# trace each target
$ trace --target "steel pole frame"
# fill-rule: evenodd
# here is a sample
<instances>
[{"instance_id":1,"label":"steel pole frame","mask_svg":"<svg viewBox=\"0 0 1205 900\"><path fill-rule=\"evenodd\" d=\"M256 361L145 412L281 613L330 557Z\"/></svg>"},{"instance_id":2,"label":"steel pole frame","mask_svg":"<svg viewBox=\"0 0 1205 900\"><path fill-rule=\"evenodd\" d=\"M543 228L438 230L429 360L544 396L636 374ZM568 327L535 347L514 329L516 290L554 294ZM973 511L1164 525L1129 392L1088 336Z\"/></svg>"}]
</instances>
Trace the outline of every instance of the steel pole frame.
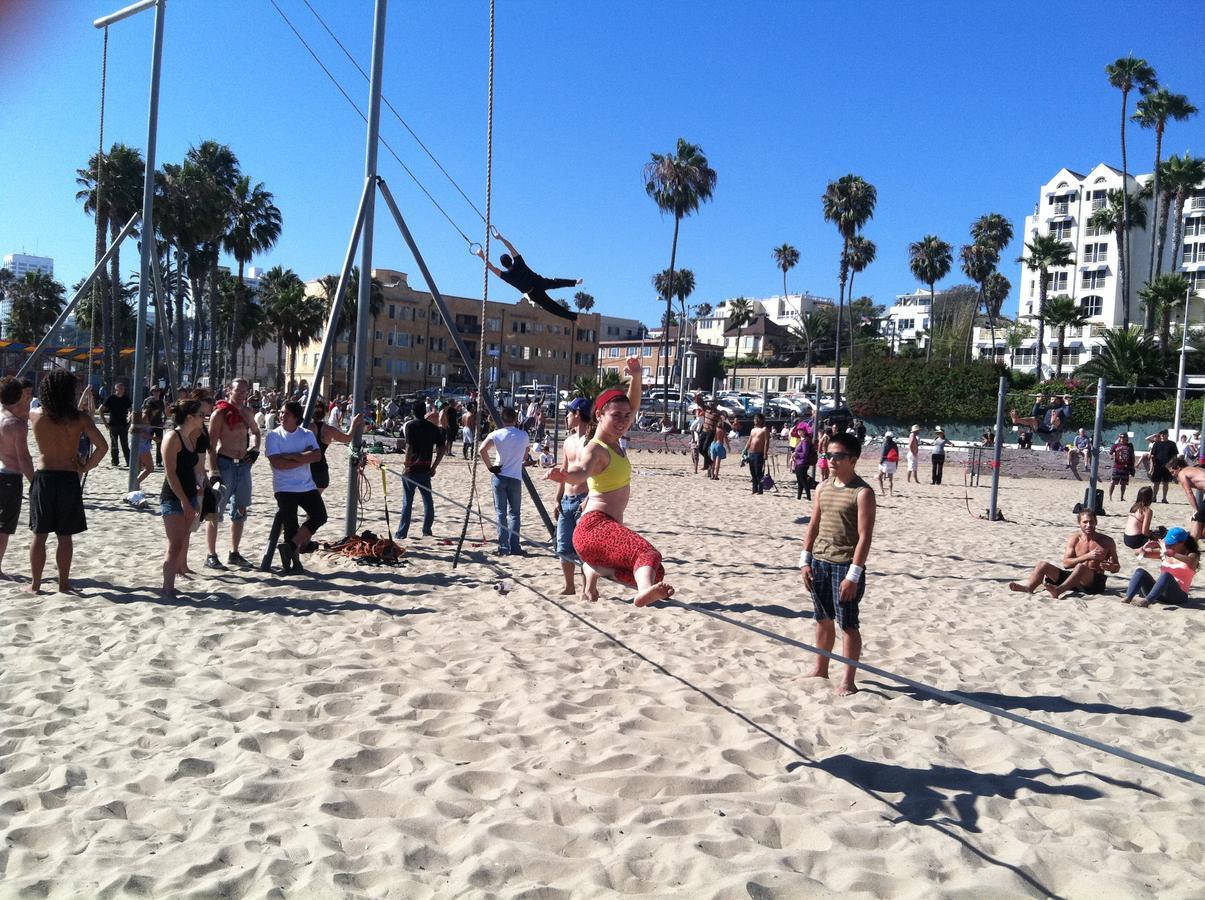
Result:
<instances>
[{"instance_id":1,"label":"steel pole frame","mask_svg":"<svg viewBox=\"0 0 1205 900\"><path fill-rule=\"evenodd\" d=\"M1174 417L1174 431L1172 439L1178 443L1182 412L1186 389L1186 357L1188 346L1188 324L1189 306L1192 292L1191 285L1186 292L1184 316L1182 326L1182 340L1181 345Z\"/></svg>"},{"instance_id":2,"label":"steel pole frame","mask_svg":"<svg viewBox=\"0 0 1205 900\"><path fill-rule=\"evenodd\" d=\"M1103 434L1105 405L1108 386L1103 378L1098 381L1092 447L1090 448L1091 462L1089 484L1085 497L1084 508L1096 511L1096 494L1099 472L1099 461Z\"/></svg>"},{"instance_id":3,"label":"steel pole frame","mask_svg":"<svg viewBox=\"0 0 1205 900\"><path fill-rule=\"evenodd\" d=\"M352 415L363 413L366 408L364 393L372 363L369 347L372 281L373 233L375 206L375 191L369 190L365 193L361 237L361 258L356 330L356 355L352 386ZM365 181L372 182L376 179L379 142L379 130L386 20L388 0L376 0L375 7L365 161ZM357 477L362 440L362 430L354 428L348 461L348 486L345 521L345 535L352 535L356 532L358 507Z\"/></svg>"},{"instance_id":4,"label":"steel pole frame","mask_svg":"<svg viewBox=\"0 0 1205 900\"><path fill-rule=\"evenodd\" d=\"M143 231L141 245L140 269L132 384L132 411L140 410L145 395L146 347L145 335L149 284L151 277L151 256L156 252L153 213L159 96L165 11L165 0L155 2L155 18L152 54L142 210ZM129 467L127 487L132 492L139 488L138 467L132 464ZM140 10L131 7L131 14Z\"/></svg>"},{"instance_id":5,"label":"steel pole frame","mask_svg":"<svg viewBox=\"0 0 1205 900\"><path fill-rule=\"evenodd\" d=\"M123 241L135 228L142 215L140 211L134 213L126 224L115 238L89 275L85 279L42 339L21 366L16 377L21 378L31 369L46 347L57 335L62 326L73 312L98 275L102 272ZM89 347L89 366L91 363L92 347Z\"/></svg>"},{"instance_id":6,"label":"steel pole frame","mask_svg":"<svg viewBox=\"0 0 1205 900\"><path fill-rule=\"evenodd\" d=\"M1004 425L1004 419L1007 389L1009 381L1008 376L1002 375L999 379L997 408L996 412L995 437L993 452L992 475L988 517L990 522L997 522L999 482L1003 445Z\"/></svg>"},{"instance_id":7,"label":"steel pole frame","mask_svg":"<svg viewBox=\"0 0 1205 900\"><path fill-rule=\"evenodd\" d=\"M477 390L479 398L498 427L501 427L501 418L495 402L483 385L477 383L475 366L454 323L454 319L427 266L423 257L385 181L378 178L377 183L384 200L416 262L454 344L464 363L469 380ZM523 482L551 537L555 535L555 527L525 467L522 473ZM512 388L512 405L514 400Z\"/></svg>"}]
</instances>

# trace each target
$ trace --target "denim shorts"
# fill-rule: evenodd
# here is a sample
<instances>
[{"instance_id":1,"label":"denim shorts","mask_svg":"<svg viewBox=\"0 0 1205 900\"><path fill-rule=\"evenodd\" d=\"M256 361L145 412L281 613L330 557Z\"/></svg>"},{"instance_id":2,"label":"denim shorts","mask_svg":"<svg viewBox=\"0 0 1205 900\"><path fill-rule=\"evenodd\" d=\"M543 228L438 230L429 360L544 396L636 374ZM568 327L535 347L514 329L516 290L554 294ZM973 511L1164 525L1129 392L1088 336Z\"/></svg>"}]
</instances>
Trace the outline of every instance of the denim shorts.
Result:
<instances>
[{"instance_id":1,"label":"denim shorts","mask_svg":"<svg viewBox=\"0 0 1205 900\"><path fill-rule=\"evenodd\" d=\"M219 518L229 514L231 521L244 521L247 517L247 510L251 503L252 495L251 464L242 460L235 460L219 455L218 460L220 478L228 493L229 498L227 507L219 510Z\"/></svg>"},{"instance_id":2,"label":"denim shorts","mask_svg":"<svg viewBox=\"0 0 1205 900\"><path fill-rule=\"evenodd\" d=\"M182 505L179 499L173 496L172 498L165 500L161 499L160 504L160 516L165 517L183 514L183 510ZM200 500L199 496L194 496L191 500L191 504L195 510L199 511L200 505Z\"/></svg>"},{"instance_id":3,"label":"denim shorts","mask_svg":"<svg viewBox=\"0 0 1205 900\"><path fill-rule=\"evenodd\" d=\"M573 546L573 535L584 504L588 496L588 492L574 496L568 495L562 497L560 505L560 516L557 523L556 534L556 554L562 561L574 563L578 562L579 558Z\"/></svg>"},{"instance_id":4,"label":"denim shorts","mask_svg":"<svg viewBox=\"0 0 1205 900\"><path fill-rule=\"evenodd\" d=\"M815 558L812 562L812 593L814 608L814 617L817 622L835 619L838 625L843 629L857 629L859 625L858 609L865 589L865 572L859 580L854 599L848 603L840 602L839 586L849 569L850 564L835 563Z\"/></svg>"}]
</instances>

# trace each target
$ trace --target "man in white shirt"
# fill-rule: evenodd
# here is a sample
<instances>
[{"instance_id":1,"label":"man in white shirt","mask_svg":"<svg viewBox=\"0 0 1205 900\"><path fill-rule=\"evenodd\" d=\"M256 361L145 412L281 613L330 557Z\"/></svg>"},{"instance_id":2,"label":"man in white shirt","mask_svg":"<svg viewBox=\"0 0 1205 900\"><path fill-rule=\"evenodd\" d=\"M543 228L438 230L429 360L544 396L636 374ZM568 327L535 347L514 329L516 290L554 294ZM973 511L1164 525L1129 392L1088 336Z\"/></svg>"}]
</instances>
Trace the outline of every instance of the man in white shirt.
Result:
<instances>
[{"instance_id":1,"label":"man in white shirt","mask_svg":"<svg viewBox=\"0 0 1205 900\"><path fill-rule=\"evenodd\" d=\"M490 433L482 442L479 452L481 459L493 474L492 484L496 511L498 535L498 555L523 555L520 543L520 508L523 467L528 457L529 435L517 426L517 415L515 409L505 406L501 411L503 427ZM496 454L497 463L491 463L490 450Z\"/></svg>"},{"instance_id":2,"label":"man in white shirt","mask_svg":"<svg viewBox=\"0 0 1205 900\"><path fill-rule=\"evenodd\" d=\"M273 473L273 487L282 521L284 540L279 546L284 574L304 573L299 560L300 549L310 541L314 532L327 521L327 512L321 495L312 478L310 464L320 461L322 457L315 434L301 426L303 408L298 401L285 402L281 415L281 425L266 436L266 454ZM307 513L306 522L298 527L298 507Z\"/></svg>"},{"instance_id":3,"label":"man in white shirt","mask_svg":"<svg viewBox=\"0 0 1205 900\"><path fill-rule=\"evenodd\" d=\"M332 403L328 415L327 424L337 429L341 429L341 425L343 417L343 412L340 405L337 401Z\"/></svg>"}]
</instances>

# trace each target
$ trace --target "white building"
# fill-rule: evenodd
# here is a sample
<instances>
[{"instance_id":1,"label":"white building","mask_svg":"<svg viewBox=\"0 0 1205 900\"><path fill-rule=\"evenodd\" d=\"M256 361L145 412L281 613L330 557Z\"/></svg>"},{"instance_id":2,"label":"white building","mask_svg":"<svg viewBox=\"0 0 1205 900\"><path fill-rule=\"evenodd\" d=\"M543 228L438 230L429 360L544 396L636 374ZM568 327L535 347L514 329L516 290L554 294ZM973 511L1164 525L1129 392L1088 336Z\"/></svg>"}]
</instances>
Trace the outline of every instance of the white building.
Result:
<instances>
[{"instance_id":1,"label":"white building","mask_svg":"<svg viewBox=\"0 0 1205 900\"><path fill-rule=\"evenodd\" d=\"M819 306L825 305L832 306L835 302L830 298L819 297L806 292L799 294L777 295L767 298L743 298L749 301L754 315L764 315L777 325L788 328L798 325L804 316L810 314ZM708 317L698 319L696 325L696 337L702 342L730 347L735 338L724 338L731 304L735 298L729 298L718 303ZM751 351L751 345L742 348L741 352Z\"/></svg>"},{"instance_id":2,"label":"white building","mask_svg":"<svg viewBox=\"0 0 1205 900\"><path fill-rule=\"evenodd\" d=\"M599 336L599 341L620 341L632 339L639 339L648 332L645 326L638 320L604 315L600 315Z\"/></svg>"},{"instance_id":3,"label":"white building","mask_svg":"<svg viewBox=\"0 0 1205 900\"><path fill-rule=\"evenodd\" d=\"M1065 372L1087 361L1100 350L1103 330L1121 326L1126 318L1118 267L1119 258L1116 234L1088 225L1093 213L1107 205L1108 191L1122 188L1122 172L1102 162L1085 175L1064 167L1040 189L1038 202L1016 237L1027 244L1037 235L1054 234L1073 246L1072 264L1050 270L1047 299L1060 295L1072 296L1089 319L1087 326L1066 329L1063 362ZM1162 270L1184 272L1193 283L1194 297L1189 314L1190 321L1201 322L1205 319L1205 245L1193 239L1199 235L1205 236L1205 189L1199 189L1184 207L1184 248L1178 260L1171 260L1174 223L1169 223ZM1129 317L1131 324L1142 324L1144 313L1139 294L1146 284L1151 248L1156 229L1152 200L1146 199L1147 229L1132 228L1127 242L1130 256ZM1036 365L1036 321L1039 299L1039 274L1020 264L1018 319L1034 327L1034 336L1024 340L1012 363L1021 370ZM1053 372L1058 337L1046 329L1043 368ZM975 355L987 353L991 342L987 328L975 328ZM1152 180L1152 174L1130 175L1126 184L1131 196ZM999 359L1007 358L1004 337L998 330L995 351ZM1179 323L1183 312L1175 313L1172 321Z\"/></svg>"},{"instance_id":4,"label":"white building","mask_svg":"<svg viewBox=\"0 0 1205 900\"><path fill-rule=\"evenodd\" d=\"M9 269L16 278L23 278L26 273L32 271L41 272L48 275L53 276L54 272L53 258L36 256L17 253L5 255L3 262L3 267Z\"/></svg>"},{"instance_id":5,"label":"white building","mask_svg":"<svg viewBox=\"0 0 1205 900\"><path fill-rule=\"evenodd\" d=\"M909 342L915 342L917 346L925 347L926 339L923 334L929 327L931 299L929 289L919 287L916 291L896 296L896 302L885 311L884 316L879 322L879 332L896 347Z\"/></svg>"}]
</instances>

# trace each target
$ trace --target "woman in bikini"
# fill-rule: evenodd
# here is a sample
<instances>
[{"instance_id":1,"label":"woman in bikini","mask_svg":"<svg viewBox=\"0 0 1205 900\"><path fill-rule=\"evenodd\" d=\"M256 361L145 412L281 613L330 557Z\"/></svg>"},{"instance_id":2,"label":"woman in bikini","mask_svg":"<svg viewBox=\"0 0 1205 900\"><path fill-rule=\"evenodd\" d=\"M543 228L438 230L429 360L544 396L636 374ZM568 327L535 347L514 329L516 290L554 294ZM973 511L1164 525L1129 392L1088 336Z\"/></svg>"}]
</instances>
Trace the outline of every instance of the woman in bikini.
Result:
<instances>
[{"instance_id":1,"label":"woman in bikini","mask_svg":"<svg viewBox=\"0 0 1205 900\"><path fill-rule=\"evenodd\" d=\"M627 360L626 370L630 380L627 392L617 389L605 390L595 399L592 410L594 433L581 450L574 464L550 469L546 478L564 484L588 484L589 496L573 535L573 546L583 564L584 576L583 599L598 600L598 578L602 576L636 589L635 606L645 606L673 595L674 589L665 582L661 554L647 541L623 525L623 516L630 498L631 464L620 448L620 439L631 425L633 409L640 403L642 366L640 360L634 357Z\"/></svg>"}]
</instances>

